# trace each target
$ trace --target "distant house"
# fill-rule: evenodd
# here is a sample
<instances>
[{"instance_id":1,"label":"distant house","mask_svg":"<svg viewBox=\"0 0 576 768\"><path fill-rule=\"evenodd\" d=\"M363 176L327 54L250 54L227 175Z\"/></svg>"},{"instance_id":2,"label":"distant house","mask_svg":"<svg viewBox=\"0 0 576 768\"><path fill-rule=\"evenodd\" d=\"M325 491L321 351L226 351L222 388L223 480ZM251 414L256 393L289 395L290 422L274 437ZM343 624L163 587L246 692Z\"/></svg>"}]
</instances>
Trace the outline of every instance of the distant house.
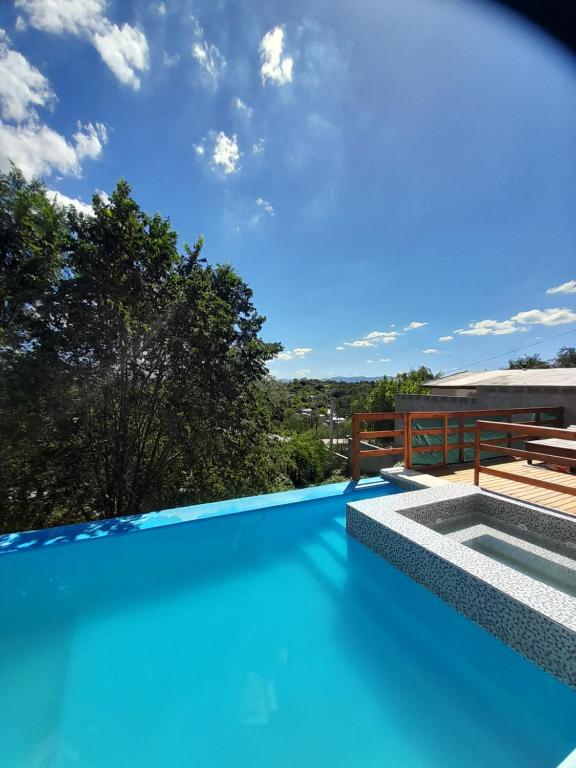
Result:
<instances>
[{"instance_id":1,"label":"distant house","mask_svg":"<svg viewBox=\"0 0 576 768\"><path fill-rule=\"evenodd\" d=\"M338 417L332 413L331 417L331 410L329 407L326 414L320 413L316 410L311 408L304 408L299 411L301 416L312 419L317 416L321 423L329 427L331 422L334 426L345 422L347 420L343 417Z\"/></svg>"},{"instance_id":2,"label":"distant house","mask_svg":"<svg viewBox=\"0 0 576 768\"><path fill-rule=\"evenodd\" d=\"M576 424L576 368L553 368L546 369L467 371L427 382L426 386L430 388L430 395L397 395L394 408L397 412L420 411L453 411L516 408L538 406L564 406L565 425Z\"/></svg>"},{"instance_id":3,"label":"distant house","mask_svg":"<svg viewBox=\"0 0 576 768\"><path fill-rule=\"evenodd\" d=\"M346 420L344 417L339 417L334 414L336 413L332 411L329 407L326 414L322 416L323 423L327 426L330 426L331 421L333 425L343 424Z\"/></svg>"}]
</instances>

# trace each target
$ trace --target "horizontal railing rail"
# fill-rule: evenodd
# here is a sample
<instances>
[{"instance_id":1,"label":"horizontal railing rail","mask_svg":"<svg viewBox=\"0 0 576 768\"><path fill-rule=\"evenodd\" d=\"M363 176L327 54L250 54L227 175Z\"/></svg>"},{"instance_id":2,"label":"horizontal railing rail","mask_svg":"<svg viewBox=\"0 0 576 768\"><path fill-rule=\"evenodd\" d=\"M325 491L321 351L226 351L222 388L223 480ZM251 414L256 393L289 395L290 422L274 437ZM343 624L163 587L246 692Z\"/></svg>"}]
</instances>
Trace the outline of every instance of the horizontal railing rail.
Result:
<instances>
[{"instance_id":1,"label":"horizontal railing rail","mask_svg":"<svg viewBox=\"0 0 576 768\"><path fill-rule=\"evenodd\" d=\"M407 414L406 429L407 434L405 442L406 452L404 463L407 468L412 468L414 454L435 454L440 453L442 457L441 461L432 462L428 465L438 468L449 464L449 451L458 451L457 463L465 463L465 449L474 449L474 439L477 419L489 417L505 418L509 421L497 423L502 424L513 422L515 416L532 415L535 423L539 424L545 414L556 425L562 425L564 408L560 406L549 407L540 406L505 409L480 409L461 411L429 411L411 412ZM414 438L419 436L443 436L442 442L435 445L414 446ZM443 421L443 427L415 427L413 423L432 419ZM455 434L459 436L457 442L450 442L449 436ZM511 438L496 438L510 444ZM459 422L457 426L449 426L450 420ZM465 421L474 421L470 426ZM468 434L471 439L465 439ZM517 437L512 440L522 439Z\"/></svg>"},{"instance_id":2,"label":"horizontal railing rail","mask_svg":"<svg viewBox=\"0 0 576 768\"><path fill-rule=\"evenodd\" d=\"M406 414L393 412L378 412L376 413L354 413L352 419L352 476L354 480L359 480L361 473L361 459L365 457L390 456L404 456L404 446L386 447L380 447L361 451L361 441L387 437L401 438L405 440L406 420ZM403 424L401 429L367 431L361 430L362 422L369 423L378 421L399 421Z\"/></svg>"},{"instance_id":3,"label":"horizontal railing rail","mask_svg":"<svg viewBox=\"0 0 576 768\"><path fill-rule=\"evenodd\" d=\"M576 487L554 482L536 477L532 474L520 474L482 465L482 451L494 453L511 458L541 461L549 464L571 468L576 467L576 431L549 427L539 425L535 426L525 424L496 422L483 420L477 420L476 427L474 461L474 484L478 486L480 482L480 474L482 473L500 478L570 495L576 495ZM482 434L493 431L506 432L510 440L562 439L574 442L574 457L553 453L541 452L516 447L509 445L504 447L495 445L493 440L482 438ZM551 446L551 450L561 451L561 449Z\"/></svg>"},{"instance_id":4,"label":"horizontal railing rail","mask_svg":"<svg viewBox=\"0 0 576 768\"><path fill-rule=\"evenodd\" d=\"M563 425L564 409L560 406L540 406L500 409L481 409L462 411L439 411L355 413L352 418L352 478L358 480L361 474L361 463L363 458L374 457L396 456L408 469L413 466L415 456L423 454L441 455L441 460L428 463L436 468L448 465L451 452L458 451L457 463L464 463L466 456L465 451L474 450L477 421L493 417L507 420L492 422L498 425L497 432L506 433L505 437L492 438L491 448L503 442L508 447L531 436L530 429L540 425L544 417L557 428ZM362 422L391 421L401 424L401 428L371 431L362 429ZM361 442L373 440L378 438L394 438L395 445L390 447L376 447L361 451ZM427 445L414 445L414 440L419 437L441 438L438 443ZM427 420L440 420L443 426L428 427L415 425ZM511 423L520 428L526 427L522 432L509 433L504 429ZM532 416L531 422L522 422L522 416ZM449 421L458 421L457 426L450 425ZM458 436L455 442L450 441L454 435ZM499 452L494 448L494 455Z\"/></svg>"}]
</instances>

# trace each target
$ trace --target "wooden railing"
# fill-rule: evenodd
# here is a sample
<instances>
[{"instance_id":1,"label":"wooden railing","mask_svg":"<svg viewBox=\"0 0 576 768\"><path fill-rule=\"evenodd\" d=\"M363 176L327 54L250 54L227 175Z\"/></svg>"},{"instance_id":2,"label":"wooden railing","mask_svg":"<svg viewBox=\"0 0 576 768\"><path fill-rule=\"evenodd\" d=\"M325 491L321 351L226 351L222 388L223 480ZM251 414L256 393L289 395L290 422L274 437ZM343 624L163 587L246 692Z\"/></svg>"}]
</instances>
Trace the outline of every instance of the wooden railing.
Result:
<instances>
[{"instance_id":1,"label":"wooden railing","mask_svg":"<svg viewBox=\"0 0 576 768\"><path fill-rule=\"evenodd\" d=\"M476 424L474 472L474 484L479 486L480 472L505 479L571 495L576 495L576 488L535 477L531 474L524 475L482 465L482 450L514 458L542 461L547 463L571 468L576 466L576 459L564 456L525 450L511 446L509 442L520 440L559 439L576 441L576 431L556 428L523 424L504 424L497 422L479 420ZM495 441L480 437L484 433L495 431L507 433L509 444L505 446L495 445Z\"/></svg>"},{"instance_id":2,"label":"wooden railing","mask_svg":"<svg viewBox=\"0 0 576 768\"><path fill-rule=\"evenodd\" d=\"M507 428L515 416L532 415L536 425L540 424L544 415L549 417L549 423L557 427L563 425L563 407L542 407L505 409L491 409L441 412L435 411L367 413L355 413L352 419L352 479L359 480L361 473L361 461L363 457L388 456L392 455L397 456L399 461L403 461L406 468L412 468L415 454L441 454L441 460L429 465L438 468L448 463L450 451L458 450L458 463L465 462L465 449L474 449L477 420L492 417L507 419L507 421L493 422L499 425L498 431L502 433L506 432L506 437L493 439L494 443L505 442L508 448L516 441L527 438L520 436L514 436L507 432ZM362 422L370 423L376 421L393 421L402 423L402 429L375 431L362 431ZM383 437L395 437L395 445L392 447L361 450L361 441L376 439ZM443 438L437 445L414 446L414 438L420 436L439 436ZM414 422L426 420L441 420L442 427L415 427ZM450 435L458 434L457 442L450 442ZM449 421L458 421L457 426L449 426ZM465 421L473 421L472 425L466 425ZM471 435L472 439L466 440L466 435ZM400 437L402 445L397 445Z\"/></svg>"},{"instance_id":3,"label":"wooden railing","mask_svg":"<svg viewBox=\"0 0 576 768\"><path fill-rule=\"evenodd\" d=\"M404 457L404 445L385 448L377 448L361 451L361 441L387 437L400 438L405 441L406 431L406 418L407 414L391 412L381 412L379 413L354 413L352 417L352 476L354 480L359 480L361 472L361 457L367 457L395 455ZM402 429L367 431L361 431L362 422L389 421L402 421Z\"/></svg>"},{"instance_id":4,"label":"wooden railing","mask_svg":"<svg viewBox=\"0 0 576 768\"><path fill-rule=\"evenodd\" d=\"M432 465L438 468L448 464L448 451L459 450L458 463L464 463L464 449L474 449L474 440L477 420L491 416L506 419L510 422L514 422L514 416L527 415L533 415L536 424L540 424L544 413L550 417L550 422L557 426L563 426L563 407L525 407L513 409L490 409L444 412L412 412L407 414L406 427L407 432L405 466L410 469L413 465L413 455L419 453L432 453L441 452L444 459ZM440 435L444 437L441 443L433 446L413 446L413 438L420 435ZM413 428L413 422L427 419L443 420L442 428ZM449 442L448 435L458 434L458 442ZM458 426L448 426L449 420L458 420ZM510 443L511 438L507 437L496 439ZM466 441L465 434L472 435L474 439ZM466 426L464 422L474 420L474 424ZM505 426L507 421L496 422ZM522 438L513 438L517 440Z\"/></svg>"}]
</instances>

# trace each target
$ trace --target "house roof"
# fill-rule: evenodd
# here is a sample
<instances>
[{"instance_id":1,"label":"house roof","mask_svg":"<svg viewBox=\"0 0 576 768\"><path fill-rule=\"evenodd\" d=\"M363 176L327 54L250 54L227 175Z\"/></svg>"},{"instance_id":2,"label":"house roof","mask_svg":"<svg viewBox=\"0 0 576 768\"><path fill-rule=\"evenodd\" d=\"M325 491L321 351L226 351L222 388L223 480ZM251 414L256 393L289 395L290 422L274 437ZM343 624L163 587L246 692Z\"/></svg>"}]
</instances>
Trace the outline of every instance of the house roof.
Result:
<instances>
[{"instance_id":1,"label":"house roof","mask_svg":"<svg viewBox=\"0 0 576 768\"><path fill-rule=\"evenodd\" d=\"M514 370L468 371L433 380L427 382L426 386L437 388L474 388L480 386L565 386L576 386L576 368L552 368L550 369L521 369Z\"/></svg>"}]
</instances>

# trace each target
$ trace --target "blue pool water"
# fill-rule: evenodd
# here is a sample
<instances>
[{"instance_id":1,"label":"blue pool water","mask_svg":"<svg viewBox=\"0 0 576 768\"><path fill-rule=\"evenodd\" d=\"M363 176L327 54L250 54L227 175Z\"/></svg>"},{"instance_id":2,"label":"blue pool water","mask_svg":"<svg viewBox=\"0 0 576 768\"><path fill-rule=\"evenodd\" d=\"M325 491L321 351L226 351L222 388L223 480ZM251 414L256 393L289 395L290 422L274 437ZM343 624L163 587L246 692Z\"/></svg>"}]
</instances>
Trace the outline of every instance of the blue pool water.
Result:
<instances>
[{"instance_id":1,"label":"blue pool water","mask_svg":"<svg viewBox=\"0 0 576 768\"><path fill-rule=\"evenodd\" d=\"M0 767L8 768L421 768L555 768L576 745L576 693L528 662L345 534L345 501L393 491L386 485L348 494L58 546L37 546L0 556Z\"/></svg>"}]
</instances>

